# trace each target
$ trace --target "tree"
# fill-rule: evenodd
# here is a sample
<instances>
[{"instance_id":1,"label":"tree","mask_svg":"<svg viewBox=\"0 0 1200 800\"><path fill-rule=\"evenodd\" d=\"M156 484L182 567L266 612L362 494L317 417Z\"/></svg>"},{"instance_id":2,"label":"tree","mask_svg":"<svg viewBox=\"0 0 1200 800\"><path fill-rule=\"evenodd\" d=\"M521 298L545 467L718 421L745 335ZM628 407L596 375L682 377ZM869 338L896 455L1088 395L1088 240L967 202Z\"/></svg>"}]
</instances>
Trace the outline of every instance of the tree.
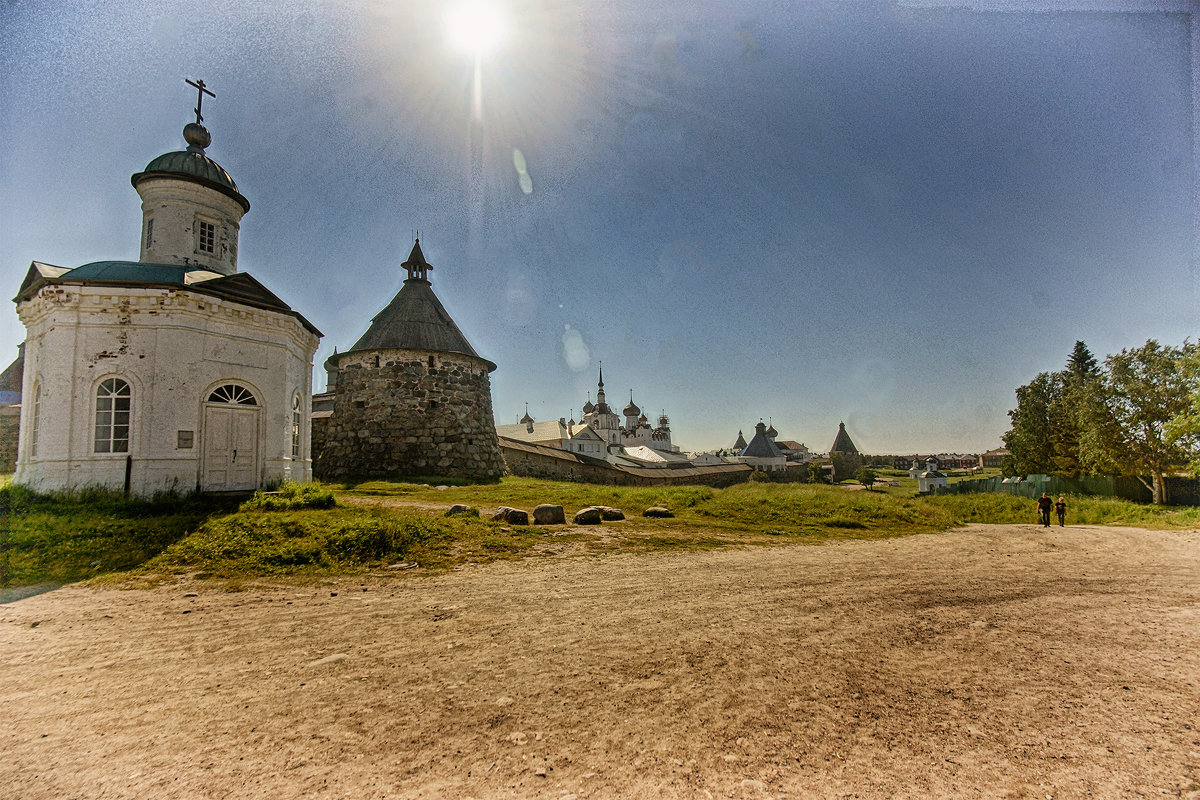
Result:
<instances>
[{"instance_id":1,"label":"tree","mask_svg":"<svg viewBox=\"0 0 1200 800\"><path fill-rule=\"evenodd\" d=\"M1200 438L1200 347L1193 347L1190 352L1182 359L1181 366L1184 376L1192 387L1189 392L1187 409L1176 417L1168 426L1167 432L1170 437L1181 440ZM1200 477L1200 453L1194 450L1192 459L1188 466L1192 473Z\"/></svg>"},{"instance_id":2,"label":"tree","mask_svg":"<svg viewBox=\"0 0 1200 800\"><path fill-rule=\"evenodd\" d=\"M808 463L808 468L809 482L814 483L825 483L825 471L822 463L814 460Z\"/></svg>"},{"instance_id":3,"label":"tree","mask_svg":"<svg viewBox=\"0 0 1200 800\"><path fill-rule=\"evenodd\" d=\"M1012 467L1016 474L1050 473L1054 466L1054 416L1051 411L1059 400L1062 389L1062 374L1042 372L1027 384L1016 389L1017 407L1008 413L1012 422L1011 429L1001 437L1013 458Z\"/></svg>"},{"instance_id":4,"label":"tree","mask_svg":"<svg viewBox=\"0 0 1200 800\"><path fill-rule=\"evenodd\" d=\"M1189 373L1189 362L1196 358L1197 346L1186 341L1181 348L1165 347L1150 339L1140 348L1123 351L1106 359L1104 380L1097 383L1100 392L1098 400L1088 413L1092 414L1080 449L1085 463L1095 467L1112 467L1121 473L1134 475L1151 491L1154 504L1166 503L1165 475L1182 468L1200 455L1200 432L1188 426L1187 420L1194 409L1193 402L1196 388Z\"/></svg>"},{"instance_id":5,"label":"tree","mask_svg":"<svg viewBox=\"0 0 1200 800\"><path fill-rule=\"evenodd\" d=\"M1078 477L1085 469L1080 453L1081 442L1094 415L1094 402L1098 395L1099 371L1096 360L1083 341L1076 341L1074 348L1068 359L1066 370L1059 374L1060 388L1049 409L1050 431L1052 450L1050 473L1063 477Z\"/></svg>"},{"instance_id":6,"label":"tree","mask_svg":"<svg viewBox=\"0 0 1200 800\"><path fill-rule=\"evenodd\" d=\"M876 474L874 470L864 466L859 468L856 474L856 479L869 490L873 485L876 479Z\"/></svg>"}]
</instances>

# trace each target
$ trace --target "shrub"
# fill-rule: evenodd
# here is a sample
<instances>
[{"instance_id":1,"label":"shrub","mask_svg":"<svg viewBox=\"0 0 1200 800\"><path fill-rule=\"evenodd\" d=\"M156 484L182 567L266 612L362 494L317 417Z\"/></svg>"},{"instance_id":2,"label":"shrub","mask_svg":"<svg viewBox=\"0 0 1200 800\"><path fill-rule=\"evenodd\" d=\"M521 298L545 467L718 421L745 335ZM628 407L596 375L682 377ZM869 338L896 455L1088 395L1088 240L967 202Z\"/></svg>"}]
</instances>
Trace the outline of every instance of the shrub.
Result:
<instances>
[{"instance_id":1,"label":"shrub","mask_svg":"<svg viewBox=\"0 0 1200 800\"><path fill-rule=\"evenodd\" d=\"M308 509L326 509L335 507L337 502L333 492L314 482L304 483L284 482L276 492L256 491L252 498L241 505L239 511L278 511Z\"/></svg>"}]
</instances>

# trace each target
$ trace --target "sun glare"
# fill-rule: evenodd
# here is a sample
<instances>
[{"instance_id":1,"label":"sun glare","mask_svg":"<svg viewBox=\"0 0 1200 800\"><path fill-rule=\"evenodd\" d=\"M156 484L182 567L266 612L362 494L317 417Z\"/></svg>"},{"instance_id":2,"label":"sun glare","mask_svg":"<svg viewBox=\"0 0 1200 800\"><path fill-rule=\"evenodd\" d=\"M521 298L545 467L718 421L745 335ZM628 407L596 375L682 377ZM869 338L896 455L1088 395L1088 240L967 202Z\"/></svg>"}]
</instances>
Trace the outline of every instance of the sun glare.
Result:
<instances>
[{"instance_id":1,"label":"sun glare","mask_svg":"<svg viewBox=\"0 0 1200 800\"><path fill-rule=\"evenodd\" d=\"M495 48L503 37L505 28L503 17L494 5L476 0L469 0L454 7L448 16L447 28L450 41L457 48L477 56L485 54Z\"/></svg>"}]
</instances>

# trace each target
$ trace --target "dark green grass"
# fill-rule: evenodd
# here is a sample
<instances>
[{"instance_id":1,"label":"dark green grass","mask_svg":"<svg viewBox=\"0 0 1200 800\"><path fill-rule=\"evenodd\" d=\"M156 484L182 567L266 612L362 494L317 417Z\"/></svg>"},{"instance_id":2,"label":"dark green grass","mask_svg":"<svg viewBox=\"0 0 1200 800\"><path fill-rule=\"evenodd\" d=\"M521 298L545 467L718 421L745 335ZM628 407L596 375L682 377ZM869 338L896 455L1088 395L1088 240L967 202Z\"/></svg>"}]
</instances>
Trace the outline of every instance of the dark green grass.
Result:
<instances>
[{"instance_id":1,"label":"dark green grass","mask_svg":"<svg viewBox=\"0 0 1200 800\"><path fill-rule=\"evenodd\" d=\"M46 582L65 583L129 569L146 561L185 535L213 515L228 513L236 506L236 500L225 498L184 497L162 494L149 499L129 499L116 492L95 489L44 495L14 485L0 487L0 586L21 585Z\"/></svg>"}]
</instances>

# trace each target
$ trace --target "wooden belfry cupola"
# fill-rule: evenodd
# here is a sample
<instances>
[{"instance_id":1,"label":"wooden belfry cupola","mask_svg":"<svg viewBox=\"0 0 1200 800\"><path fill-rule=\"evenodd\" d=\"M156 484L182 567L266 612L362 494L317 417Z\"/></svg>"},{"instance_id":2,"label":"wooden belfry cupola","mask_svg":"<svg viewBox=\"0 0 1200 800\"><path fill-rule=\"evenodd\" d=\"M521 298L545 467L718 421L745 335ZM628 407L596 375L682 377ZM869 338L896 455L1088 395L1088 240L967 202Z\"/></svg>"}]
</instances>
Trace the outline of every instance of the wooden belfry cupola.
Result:
<instances>
[{"instance_id":1,"label":"wooden belfry cupola","mask_svg":"<svg viewBox=\"0 0 1200 800\"><path fill-rule=\"evenodd\" d=\"M412 249L408 258L401 266L405 268L408 272L408 280L419 280L428 282L427 271L433 268L425 259L419 244L419 238L416 238Z\"/></svg>"}]
</instances>

